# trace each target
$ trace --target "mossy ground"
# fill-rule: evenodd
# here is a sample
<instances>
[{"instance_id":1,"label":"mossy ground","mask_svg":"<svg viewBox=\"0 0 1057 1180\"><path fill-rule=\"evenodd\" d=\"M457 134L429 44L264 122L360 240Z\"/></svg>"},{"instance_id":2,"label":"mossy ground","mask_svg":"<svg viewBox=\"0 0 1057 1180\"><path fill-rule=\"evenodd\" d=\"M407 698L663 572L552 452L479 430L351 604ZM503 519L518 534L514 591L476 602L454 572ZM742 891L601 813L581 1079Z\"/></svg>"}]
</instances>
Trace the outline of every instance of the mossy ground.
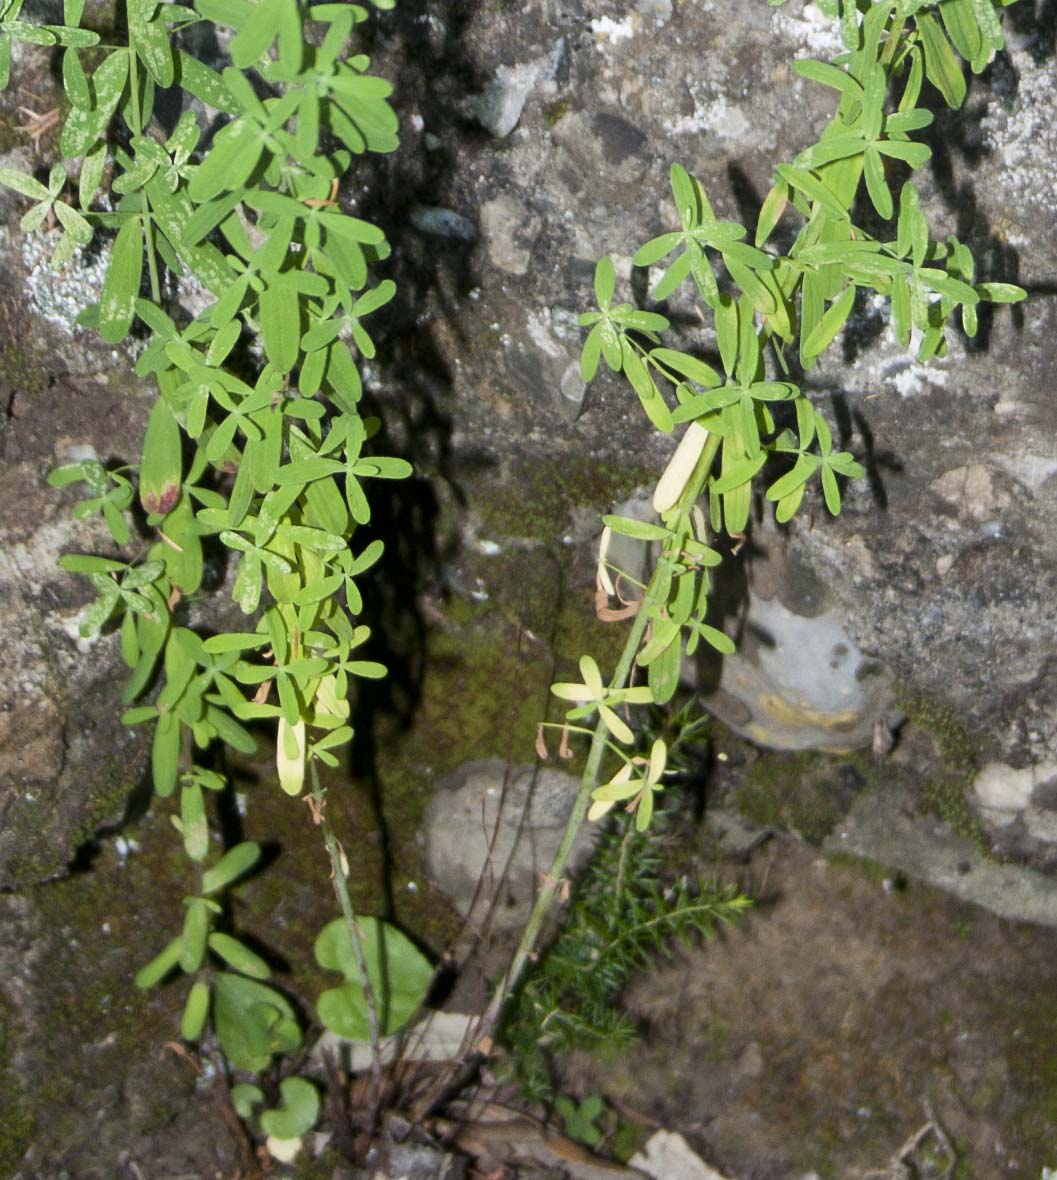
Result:
<instances>
[{"instance_id":1,"label":"mossy ground","mask_svg":"<svg viewBox=\"0 0 1057 1180\"><path fill-rule=\"evenodd\" d=\"M876 785L876 773L868 758L860 754L835 755L812 751L753 751L738 739L729 736L724 740L728 746L737 746L744 765L730 792L730 803L749 821L760 826L794 831L812 844L820 844L847 812L856 795Z\"/></svg>"}]
</instances>

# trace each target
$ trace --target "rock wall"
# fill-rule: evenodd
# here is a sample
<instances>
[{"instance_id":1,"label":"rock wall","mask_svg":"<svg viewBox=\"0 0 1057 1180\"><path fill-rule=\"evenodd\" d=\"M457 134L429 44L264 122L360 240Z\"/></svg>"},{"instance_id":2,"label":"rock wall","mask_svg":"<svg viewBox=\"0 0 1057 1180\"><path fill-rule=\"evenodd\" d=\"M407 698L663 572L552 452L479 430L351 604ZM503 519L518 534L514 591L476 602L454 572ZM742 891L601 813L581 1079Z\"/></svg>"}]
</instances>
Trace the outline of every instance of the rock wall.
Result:
<instances>
[{"instance_id":1,"label":"rock wall","mask_svg":"<svg viewBox=\"0 0 1057 1180\"><path fill-rule=\"evenodd\" d=\"M637 402L621 383L604 374L588 391L579 378L576 317L589 304L594 259L614 254L636 297L645 298L647 277L630 273L635 246L672 223L666 173L673 160L700 175L720 215L751 219L771 177L772 167L812 140L831 112L831 94L793 74L798 55L826 57L840 50L832 25L812 5L547 0L541 4L407 5L377 20L371 48L377 69L396 80L404 143L396 155L366 168L347 196L364 214L382 221L395 245L393 275L401 283L389 335L367 385L388 417L395 442L438 490L441 525L436 583L459 594L488 596L495 569L557 549L567 572L564 587L589 586L598 511L654 479L673 447L643 423ZM757 524L755 543L741 554L742 599L750 592L764 607L762 634L787 610L797 617L828 617L857 654L849 666L888 670L908 690L953 708L979 737L988 757L1018 768L1057 757L1057 412L1050 386L1055 154L1046 101L1055 80L1052 20L1024 1L1007 13L1011 51L973 80L963 115L939 110L930 134L935 163L919 177L936 232L956 231L975 248L985 277L1026 284L1033 297L1022 308L985 317L977 341L956 343L949 358L919 366L897 347L879 312L868 306L848 331L842 352L812 374L812 391L831 412L843 443L864 458L868 480L849 489L839 522L828 517L820 501L808 503L797 523L776 532ZM57 305L13 234L7 239L11 292L32 272L32 298L17 299L22 318L9 323L5 479L7 600L26 610L7 621L8 657L26 671L7 709L0 808L18 846L34 782L86 784L126 734L107 728L111 700L69 674L86 666L68 635L82 588L53 570L56 552L90 542L41 483L72 445L123 458L134 453L142 403L118 389L121 363L63 359L84 351L44 317ZM818 584L824 603L799 616L768 570L797 562ZM98 820L97 784L71 808L79 823L69 833L48 830L49 872L72 855L75 837ZM877 720L895 722L886 694L867 695L851 744L865 742ZM31 396L18 350L25 342L46 341L43 390ZM684 341L709 349L709 336L677 296L668 307ZM83 705L99 704L98 741L77 753ZM105 642L87 674L109 684L115 655ZM2 881L20 879L0 850ZM74 287L91 290L91 273L74 276ZM765 677L754 690L765 695L776 685ZM756 725L758 740L768 741L767 724Z\"/></svg>"},{"instance_id":2,"label":"rock wall","mask_svg":"<svg viewBox=\"0 0 1057 1180\"><path fill-rule=\"evenodd\" d=\"M606 374L584 391L575 370L578 342L572 315L589 304L593 260L610 251L626 276L633 247L673 224L666 170L676 160L701 177L720 217L752 218L776 165L810 142L832 110L829 93L792 73L794 58L839 53L835 31L815 6L643 0L630 6L555 0L539 6L483 4L467 13L436 4L393 29L385 47L404 79L406 200L459 213L460 234L409 215L423 256L459 258L464 286L420 311L420 324L444 359L452 394L451 465L487 451L488 466L475 491L501 485L504 464L564 473L590 456L632 480L659 471L673 441L643 429L634 396ZM917 179L935 236L956 232L974 248L982 278L1020 282L1031 292L1027 304L984 316L976 340L957 340L946 359L922 366L899 348L879 308L868 302L828 361L810 375L812 393L868 469L867 479L848 490L844 515L832 521L817 497L787 529L758 529L740 560L746 588L767 601L782 593L771 575L776 560L809 570L823 597L804 618L829 613L871 666L888 668L906 694L940 701L963 717L989 756L1019 767L1052 758L1057 747L1057 667L1054 663L1057 569L1057 421L1048 341L1055 327L1052 163L1056 138L1044 114L1055 83L1052 18L1021 3L1006 13L1010 50L971 83L963 113L938 106L928 137L935 158ZM677 296L668 306L685 343L711 344ZM881 707L865 719L898 723L898 712ZM640 272L630 287L642 299L647 286ZM871 725L857 723L856 743L867 739ZM485 520L479 536L503 541Z\"/></svg>"}]
</instances>

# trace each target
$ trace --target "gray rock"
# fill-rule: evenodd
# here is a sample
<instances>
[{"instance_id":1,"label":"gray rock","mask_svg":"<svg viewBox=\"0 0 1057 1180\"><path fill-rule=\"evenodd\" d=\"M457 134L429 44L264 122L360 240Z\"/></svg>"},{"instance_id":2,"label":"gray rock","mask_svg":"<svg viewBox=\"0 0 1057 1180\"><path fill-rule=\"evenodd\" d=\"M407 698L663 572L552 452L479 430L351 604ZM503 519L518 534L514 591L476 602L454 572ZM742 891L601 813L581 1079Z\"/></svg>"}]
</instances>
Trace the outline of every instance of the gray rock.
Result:
<instances>
[{"instance_id":1,"label":"gray rock","mask_svg":"<svg viewBox=\"0 0 1057 1180\"><path fill-rule=\"evenodd\" d=\"M477 240L478 232L476 225L468 218L448 208L429 206L418 206L411 211L409 218L411 225L420 232L433 236L469 243Z\"/></svg>"},{"instance_id":2,"label":"gray rock","mask_svg":"<svg viewBox=\"0 0 1057 1180\"><path fill-rule=\"evenodd\" d=\"M477 925L489 917L499 930L523 926L538 891L540 874L548 870L559 844L579 786L578 779L562 771L547 768L511 767L499 759L469 763L438 783L421 825L427 871L432 881L449 897L457 909ZM592 850L594 829L584 826L577 838L568 871L575 872Z\"/></svg>"},{"instance_id":3,"label":"gray rock","mask_svg":"<svg viewBox=\"0 0 1057 1180\"><path fill-rule=\"evenodd\" d=\"M849 815L824 842L823 851L861 856L918 879L1008 919L1057 927L1057 883L1052 876L1018 865L996 863L934 818L909 816L896 793L881 790L860 796Z\"/></svg>"},{"instance_id":4,"label":"gray rock","mask_svg":"<svg viewBox=\"0 0 1057 1180\"><path fill-rule=\"evenodd\" d=\"M469 112L498 140L508 136L518 124L528 97L539 84L552 81L565 52L565 39L560 37L549 53L530 62L514 66L499 66L493 81L482 94L469 103Z\"/></svg>"},{"instance_id":5,"label":"gray rock","mask_svg":"<svg viewBox=\"0 0 1057 1180\"><path fill-rule=\"evenodd\" d=\"M540 219L523 204L509 195L502 194L481 205L480 218L481 232L489 260L494 266L512 275L523 275L528 271L533 246L539 233Z\"/></svg>"},{"instance_id":6,"label":"gray rock","mask_svg":"<svg viewBox=\"0 0 1057 1180\"><path fill-rule=\"evenodd\" d=\"M98 516L77 520L71 509L86 493L84 486L57 491L45 483L50 470L63 463L96 456L103 461L133 462L138 454L149 404L133 392L134 381L127 360L72 328L65 302L90 298L78 285L78 262L54 277L43 260L28 268L22 242L5 234L0 242L0 323L0 401L9 408L0 429L0 659L8 670L0 703L0 890L62 875L79 847L101 827L118 822L140 775L147 732L122 726L120 688L126 672L113 635L85 642L76 631L80 613L95 596L86 580L59 570L57 560L65 552L114 552L113 542Z\"/></svg>"},{"instance_id":7,"label":"gray rock","mask_svg":"<svg viewBox=\"0 0 1057 1180\"><path fill-rule=\"evenodd\" d=\"M864 656L846 630L827 590L804 565L788 560L774 532L763 531L749 571L749 588L738 626L741 638L735 653L721 659L718 687L704 698L707 707L738 733L759 745L780 749L816 749L840 752L872 745L877 723L895 723L892 678L883 665ZM706 668L716 663L711 651L701 657Z\"/></svg>"}]
</instances>

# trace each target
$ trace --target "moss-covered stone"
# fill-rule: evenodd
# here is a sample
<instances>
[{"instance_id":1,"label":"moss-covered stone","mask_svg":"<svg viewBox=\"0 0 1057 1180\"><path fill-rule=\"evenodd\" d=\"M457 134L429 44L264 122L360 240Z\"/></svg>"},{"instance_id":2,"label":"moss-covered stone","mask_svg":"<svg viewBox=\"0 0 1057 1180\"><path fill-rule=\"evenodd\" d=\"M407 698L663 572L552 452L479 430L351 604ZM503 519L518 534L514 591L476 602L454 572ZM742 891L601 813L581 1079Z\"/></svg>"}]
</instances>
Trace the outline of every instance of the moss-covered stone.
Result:
<instances>
[{"instance_id":1,"label":"moss-covered stone","mask_svg":"<svg viewBox=\"0 0 1057 1180\"><path fill-rule=\"evenodd\" d=\"M911 723L929 735L938 754L938 764L922 777L918 788L919 806L923 813L935 816L948 824L953 831L977 847L982 854L990 855L990 844L968 797L980 751L979 744L959 717L947 706L926 698L904 694L898 702Z\"/></svg>"},{"instance_id":2,"label":"moss-covered stone","mask_svg":"<svg viewBox=\"0 0 1057 1180\"><path fill-rule=\"evenodd\" d=\"M854 791L861 791L869 785L870 777L864 770L866 763L858 755L836 756L819 752L760 751L750 762L733 791L732 803L745 818L762 827L787 828L795 831L811 843L819 845L848 810ZM854 781L854 789L847 784Z\"/></svg>"}]
</instances>

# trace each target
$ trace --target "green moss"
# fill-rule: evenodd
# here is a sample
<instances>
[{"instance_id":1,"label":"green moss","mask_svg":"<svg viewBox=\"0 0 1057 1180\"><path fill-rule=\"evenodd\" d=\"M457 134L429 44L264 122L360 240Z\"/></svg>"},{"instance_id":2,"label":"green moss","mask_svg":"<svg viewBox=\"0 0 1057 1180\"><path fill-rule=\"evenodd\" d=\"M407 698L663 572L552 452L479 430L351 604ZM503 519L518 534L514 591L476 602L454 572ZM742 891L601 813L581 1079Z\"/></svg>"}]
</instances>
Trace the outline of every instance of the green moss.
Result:
<instances>
[{"instance_id":1,"label":"green moss","mask_svg":"<svg viewBox=\"0 0 1057 1180\"><path fill-rule=\"evenodd\" d=\"M564 97L545 106L543 111L546 124L549 128L553 128L571 109L571 101L568 97Z\"/></svg>"},{"instance_id":2,"label":"green moss","mask_svg":"<svg viewBox=\"0 0 1057 1180\"><path fill-rule=\"evenodd\" d=\"M1010 1014L1013 1026L1011 1039L1006 1049L1012 1081L1018 1093L1029 1097L1013 1120L1017 1134L1021 1141L1019 1154L1035 1163L1038 1168L1057 1159L1057 997L1051 989L1040 989L1029 994L1010 996Z\"/></svg>"},{"instance_id":3,"label":"green moss","mask_svg":"<svg viewBox=\"0 0 1057 1180\"><path fill-rule=\"evenodd\" d=\"M926 776L919 784L919 802L921 811L945 822L957 834L972 844L985 856L990 856L990 846L978 816L968 798L980 749L979 744L954 711L942 704L925 698L903 695L898 702L910 721L930 736L943 763L934 773Z\"/></svg>"},{"instance_id":4,"label":"green moss","mask_svg":"<svg viewBox=\"0 0 1057 1180\"><path fill-rule=\"evenodd\" d=\"M11 1039L14 1026L14 1013L7 1004L0 1003L0 1109L5 1113L0 1122L0 1175L15 1175L17 1167L31 1144L36 1126L36 1121L30 1100L24 1087L14 1075L13 1064L14 1047Z\"/></svg>"},{"instance_id":5,"label":"green moss","mask_svg":"<svg viewBox=\"0 0 1057 1180\"><path fill-rule=\"evenodd\" d=\"M835 801L825 775L835 761L832 757L811 752L766 751L760 754L747 770L733 797L734 806L750 821L761 826L792 828L811 843L821 843L841 818L842 811Z\"/></svg>"},{"instance_id":6,"label":"green moss","mask_svg":"<svg viewBox=\"0 0 1057 1180\"><path fill-rule=\"evenodd\" d=\"M898 692L896 701L906 715L908 720L930 735L945 763L952 770L959 769L971 773L980 752L980 747L971 732L954 711L942 703L926 698Z\"/></svg>"},{"instance_id":7,"label":"green moss","mask_svg":"<svg viewBox=\"0 0 1057 1180\"><path fill-rule=\"evenodd\" d=\"M868 858L862 858L843 852L830 853L827 859L829 864L839 869L847 871L876 884L880 884L892 878L892 870L883 864Z\"/></svg>"},{"instance_id":8,"label":"green moss","mask_svg":"<svg viewBox=\"0 0 1057 1180\"><path fill-rule=\"evenodd\" d=\"M567 462L542 461L536 456L515 460L506 465L503 480L482 479L470 489L470 498L480 522L480 532L489 537L513 537L552 541L563 533L571 522L573 509L579 506L589 507L601 513L635 489L656 479L656 471L581 455Z\"/></svg>"}]
</instances>

